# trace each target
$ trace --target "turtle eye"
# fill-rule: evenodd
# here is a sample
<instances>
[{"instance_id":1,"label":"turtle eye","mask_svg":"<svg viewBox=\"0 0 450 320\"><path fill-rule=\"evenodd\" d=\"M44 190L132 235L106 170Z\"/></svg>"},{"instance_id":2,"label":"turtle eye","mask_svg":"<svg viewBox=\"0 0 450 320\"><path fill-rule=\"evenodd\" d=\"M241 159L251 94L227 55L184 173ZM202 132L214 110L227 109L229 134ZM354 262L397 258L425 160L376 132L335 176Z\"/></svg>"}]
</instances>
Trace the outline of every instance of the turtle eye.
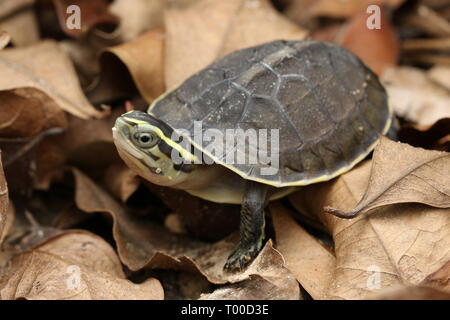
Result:
<instances>
[{"instance_id":1,"label":"turtle eye","mask_svg":"<svg viewBox=\"0 0 450 320\"><path fill-rule=\"evenodd\" d=\"M153 133L144 132L142 133L138 133L134 136L136 144L140 147L143 148L148 148L152 147L158 143L159 139L157 135Z\"/></svg>"}]
</instances>

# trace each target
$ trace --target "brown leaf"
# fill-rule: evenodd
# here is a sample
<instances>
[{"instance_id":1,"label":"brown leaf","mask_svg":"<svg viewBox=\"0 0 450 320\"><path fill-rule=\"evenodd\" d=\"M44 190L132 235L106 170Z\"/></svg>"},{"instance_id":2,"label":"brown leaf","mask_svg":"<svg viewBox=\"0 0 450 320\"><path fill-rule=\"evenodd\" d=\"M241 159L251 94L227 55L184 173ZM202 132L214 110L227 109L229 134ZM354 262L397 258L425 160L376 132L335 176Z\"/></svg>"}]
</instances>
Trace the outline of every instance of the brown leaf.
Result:
<instances>
[{"instance_id":1,"label":"brown leaf","mask_svg":"<svg viewBox=\"0 0 450 320\"><path fill-rule=\"evenodd\" d=\"M120 262L112 248L102 239L90 233L82 231L69 231L50 240L31 251L20 255L14 258L8 271L0 280L0 296L2 300L18 299L39 300L44 299L48 300L87 299L97 300L102 299L163 299L163 289L158 280L151 278L140 284L134 284L125 279Z\"/></svg>"},{"instance_id":2,"label":"brown leaf","mask_svg":"<svg viewBox=\"0 0 450 320\"><path fill-rule=\"evenodd\" d=\"M95 109L88 101L81 90L72 65L70 60L54 41L47 40L32 46L18 49L5 49L0 52L0 71L2 75L0 78L0 90L5 91L20 88L34 88L44 92L57 103L60 108L72 114L84 119L92 117L101 117L103 113Z\"/></svg>"},{"instance_id":3,"label":"brown leaf","mask_svg":"<svg viewBox=\"0 0 450 320\"><path fill-rule=\"evenodd\" d=\"M374 152L370 179L364 195L358 205L349 212L331 208L325 210L343 218L351 218L379 207L391 204L412 202L421 203L440 208L450 208L450 153L426 150L395 142L383 137Z\"/></svg>"},{"instance_id":4,"label":"brown leaf","mask_svg":"<svg viewBox=\"0 0 450 320\"><path fill-rule=\"evenodd\" d=\"M438 65L436 65L428 71L428 75L430 79L436 82L450 90L450 81L447 79L450 79L450 66ZM450 51L450 46L449 49Z\"/></svg>"},{"instance_id":5,"label":"brown leaf","mask_svg":"<svg viewBox=\"0 0 450 320\"><path fill-rule=\"evenodd\" d=\"M299 300L300 296L299 287L297 282L293 277L289 276L284 279L281 277L284 281L282 285L278 286L258 276L255 276L250 279L239 283L227 285L215 290L215 291L210 294L202 295L199 300Z\"/></svg>"},{"instance_id":6,"label":"brown leaf","mask_svg":"<svg viewBox=\"0 0 450 320\"><path fill-rule=\"evenodd\" d=\"M435 289L427 287L415 286L398 286L396 287L387 289L377 294L366 297L366 299L379 300L450 300L450 293Z\"/></svg>"},{"instance_id":7,"label":"brown leaf","mask_svg":"<svg viewBox=\"0 0 450 320\"><path fill-rule=\"evenodd\" d=\"M277 39L300 40L306 38L306 33L275 11L268 0L232 0L226 1L204 0L178 1L171 3L165 15L165 23L167 32L165 64L165 79L167 88L172 88L178 85L193 74L219 58L235 50L252 46Z\"/></svg>"},{"instance_id":8,"label":"brown leaf","mask_svg":"<svg viewBox=\"0 0 450 320\"><path fill-rule=\"evenodd\" d=\"M105 184L108 188L109 191L124 203L129 199L131 195L135 193L139 186L141 182L139 176L137 175L131 170L122 163L120 164L113 164L106 170L105 175Z\"/></svg>"},{"instance_id":9,"label":"brown leaf","mask_svg":"<svg viewBox=\"0 0 450 320\"><path fill-rule=\"evenodd\" d=\"M99 212L108 213L113 219L113 235L116 242L120 260L132 270L138 270L144 268L171 269L182 270L199 273L205 277L211 282L217 284L234 283L246 280L253 275L261 277L279 287L283 287L294 278L284 267L283 257L273 248L270 240L265 247L251 265L242 274L229 274L222 271L227 258L237 243L237 237L233 236L213 244L204 243L170 233L165 229L147 218L134 215L127 211L121 206L108 194L77 169L72 169L76 184L75 202L82 211L90 213ZM292 288L292 284L287 287Z\"/></svg>"},{"instance_id":10,"label":"brown leaf","mask_svg":"<svg viewBox=\"0 0 450 320\"><path fill-rule=\"evenodd\" d=\"M28 7L34 4L35 0L5 0L7 1L2 1L0 4L0 17L2 17L10 15L18 11Z\"/></svg>"},{"instance_id":11,"label":"brown leaf","mask_svg":"<svg viewBox=\"0 0 450 320\"><path fill-rule=\"evenodd\" d=\"M32 137L45 130L56 127L61 128L67 128L67 120L64 111L44 92L35 88L30 87L26 88L16 89L5 91L0 91L0 99L2 108L0 112L0 136L15 138Z\"/></svg>"},{"instance_id":12,"label":"brown leaf","mask_svg":"<svg viewBox=\"0 0 450 320\"><path fill-rule=\"evenodd\" d=\"M380 29L368 29L367 22L372 13L367 13L365 9L357 14L347 22L337 36L336 42L354 53L368 66L377 74L381 75L385 69L396 65L400 51L396 32L388 17L385 8L381 9Z\"/></svg>"},{"instance_id":13,"label":"brown leaf","mask_svg":"<svg viewBox=\"0 0 450 320\"><path fill-rule=\"evenodd\" d=\"M5 230L7 222L8 210L8 191L7 184L3 170L3 168L1 160L0 161L0 246L2 242L3 241L6 230Z\"/></svg>"},{"instance_id":14,"label":"brown leaf","mask_svg":"<svg viewBox=\"0 0 450 320\"><path fill-rule=\"evenodd\" d=\"M124 112L124 108L114 108L108 116L98 119L92 119L86 120L71 116L68 117L69 123L67 131L62 135L48 138L41 143L38 148L36 163L36 179L35 188L42 190L48 190L53 178L61 175L63 168L68 162L81 168L96 177L102 177L107 167L113 163L117 163L121 162L113 143L111 130L117 117ZM92 154L97 155L92 158Z\"/></svg>"},{"instance_id":15,"label":"brown leaf","mask_svg":"<svg viewBox=\"0 0 450 320\"><path fill-rule=\"evenodd\" d=\"M422 281L421 285L428 286L432 286L437 288L447 290L445 291L450 292L450 261L448 261L445 265L438 270L433 273L429 275Z\"/></svg>"},{"instance_id":16,"label":"brown leaf","mask_svg":"<svg viewBox=\"0 0 450 320\"><path fill-rule=\"evenodd\" d=\"M30 45L39 41L39 33L38 22L32 6L35 1L33 0L3 0L0 5L0 28L8 32L11 37L11 43L17 47Z\"/></svg>"},{"instance_id":17,"label":"brown leaf","mask_svg":"<svg viewBox=\"0 0 450 320\"><path fill-rule=\"evenodd\" d=\"M74 38L81 38L95 28L102 28L108 30L114 30L119 23L119 19L114 15L108 12L108 2L104 0L52 0L55 7L61 29L68 35ZM82 16L80 19L80 28L69 28L68 24L70 17L75 13L71 12L67 12L68 6L75 5L79 7Z\"/></svg>"},{"instance_id":18,"label":"brown leaf","mask_svg":"<svg viewBox=\"0 0 450 320\"><path fill-rule=\"evenodd\" d=\"M442 118L450 117L450 94L448 90L430 80L426 73L416 68L403 66L385 70L381 77L389 96L389 103L392 109L397 115L420 125L430 125Z\"/></svg>"},{"instance_id":19,"label":"brown leaf","mask_svg":"<svg viewBox=\"0 0 450 320\"><path fill-rule=\"evenodd\" d=\"M126 42L135 39L136 37L149 30L162 28L164 25L163 21L164 19L164 8L167 0L154 0L150 1L146 0L116 0L109 6L109 11L121 19L118 32L120 33L122 41Z\"/></svg>"},{"instance_id":20,"label":"brown leaf","mask_svg":"<svg viewBox=\"0 0 450 320\"><path fill-rule=\"evenodd\" d=\"M313 299L326 299L329 286L333 280L336 259L332 253L331 253L313 237L309 234L290 217L290 212L279 203L274 203L270 205L270 210L276 234L276 247L283 256L286 262L286 268L292 272L302 286Z\"/></svg>"},{"instance_id":21,"label":"brown leaf","mask_svg":"<svg viewBox=\"0 0 450 320\"><path fill-rule=\"evenodd\" d=\"M288 197L297 209L312 212L320 217L333 235L336 258L336 269L328 293L328 298L339 299L361 299L380 290L399 285L418 285L428 276L438 270L450 260L450 220L449 209L437 209L418 204L398 204L377 209L369 215L362 215L350 220L342 219L324 213L322 208L326 204L348 210L354 207L363 196L369 180L371 169L370 161L366 161L349 172L332 181L308 186Z\"/></svg>"},{"instance_id":22,"label":"brown leaf","mask_svg":"<svg viewBox=\"0 0 450 320\"><path fill-rule=\"evenodd\" d=\"M10 38L9 34L5 31L0 30L0 50L7 46L10 40Z\"/></svg>"},{"instance_id":23,"label":"brown leaf","mask_svg":"<svg viewBox=\"0 0 450 320\"><path fill-rule=\"evenodd\" d=\"M110 48L103 53L103 62L102 68L105 72L102 76L101 82L107 83L100 83L99 87L107 86L112 87L120 86L120 84L111 85L111 81L118 81L110 74L116 74L114 70L121 67L116 65L118 61L124 64L130 73L139 91L144 99L150 103L164 92L164 74L163 65L164 41L162 32L158 30L154 30L146 33L138 38L124 44ZM104 55L113 55L116 59L105 57Z\"/></svg>"}]
</instances>

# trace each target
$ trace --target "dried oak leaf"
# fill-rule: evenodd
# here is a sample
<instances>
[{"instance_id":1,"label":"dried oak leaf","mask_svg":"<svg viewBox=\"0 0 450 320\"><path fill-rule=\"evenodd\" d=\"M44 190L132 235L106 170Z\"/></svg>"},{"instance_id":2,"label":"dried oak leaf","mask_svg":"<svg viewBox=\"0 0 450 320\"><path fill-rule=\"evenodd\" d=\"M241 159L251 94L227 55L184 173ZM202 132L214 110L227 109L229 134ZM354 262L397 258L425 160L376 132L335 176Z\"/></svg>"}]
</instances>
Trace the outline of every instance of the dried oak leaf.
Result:
<instances>
[{"instance_id":1,"label":"dried oak leaf","mask_svg":"<svg viewBox=\"0 0 450 320\"><path fill-rule=\"evenodd\" d=\"M328 288L333 279L336 262L335 256L316 239L307 232L291 217L291 213L279 203L276 202L270 205L270 211L276 235L276 249L280 251L286 262L286 268L292 272L302 286L313 299L326 299L328 294Z\"/></svg>"},{"instance_id":2,"label":"dried oak leaf","mask_svg":"<svg viewBox=\"0 0 450 320\"><path fill-rule=\"evenodd\" d=\"M367 22L371 14L364 10L350 19L342 28L334 41L353 52L355 54L377 74L381 75L385 69L396 65L400 53L400 49L395 29L387 15L386 9L382 8L380 15L380 29L368 29Z\"/></svg>"},{"instance_id":3,"label":"dried oak leaf","mask_svg":"<svg viewBox=\"0 0 450 320\"><path fill-rule=\"evenodd\" d=\"M60 26L65 34L77 39L81 38L91 31L94 28L103 28L107 30L114 30L119 23L119 19L108 11L108 2L105 0L53 0ZM73 20L77 11L69 11L68 8L73 5L78 7L82 16L79 20L80 26L77 28L69 27L70 23L75 24Z\"/></svg>"},{"instance_id":4,"label":"dried oak leaf","mask_svg":"<svg viewBox=\"0 0 450 320\"><path fill-rule=\"evenodd\" d=\"M302 40L308 34L276 11L267 0L232 0L226 1L204 0L189 1L183 0L170 3L165 14L165 23L167 35L166 40L165 71L165 82L167 88L172 88L178 85L193 74L219 58L235 50L252 46L279 39L292 40Z\"/></svg>"},{"instance_id":5,"label":"dried oak leaf","mask_svg":"<svg viewBox=\"0 0 450 320\"><path fill-rule=\"evenodd\" d=\"M162 28L164 25L164 10L167 0L154 0L150 1L146 0L116 0L109 6L109 11L120 18L120 24L117 31L120 33L121 40L125 42L135 39L136 37L149 30Z\"/></svg>"},{"instance_id":6,"label":"dried oak leaf","mask_svg":"<svg viewBox=\"0 0 450 320\"><path fill-rule=\"evenodd\" d=\"M450 118L444 118L439 120L432 125L427 126L411 125L406 125L401 127L397 134L400 141L407 143L413 146L428 149L433 149L437 150L450 152Z\"/></svg>"},{"instance_id":7,"label":"dried oak leaf","mask_svg":"<svg viewBox=\"0 0 450 320\"><path fill-rule=\"evenodd\" d=\"M442 118L450 117L450 94L448 90L432 81L427 74L419 69L405 66L393 68L388 69L381 75L381 79L385 86L389 96L389 103L392 109L397 115L420 125L430 125Z\"/></svg>"},{"instance_id":8,"label":"dried oak leaf","mask_svg":"<svg viewBox=\"0 0 450 320\"><path fill-rule=\"evenodd\" d=\"M125 96L134 90L126 81L130 79L126 71L127 70L143 98L150 103L164 92L164 41L162 31L158 30L154 30L144 34L133 40L121 45L109 48L102 53L101 58L101 72L99 81L96 86L88 95L95 101L102 100L109 100L118 96Z\"/></svg>"},{"instance_id":9,"label":"dried oak leaf","mask_svg":"<svg viewBox=\"0 0 450 320\"><path fill-rule=\"evenodd\" d=\"M367 188L360 202L351 211L343 211L329 207L325 210L342 218L351 218L379 207L391 204L412 202L419 203L441 208L450 208L450 153L435 151L431 151L392 141L387 138L382 137L374 152L371 173Z\"/></svg>"},{"instance_id":10,"label":"dried oak leaf","mask_svg":"<svg viewBox=\"0 0 450 320\"><path fill-rule=\"evenodd\" d=\"M81 118L85 119L93 117L102 117L104 113L97 110L90 104L84 95L80 87L72 64L69 58L55 42L50 40L46 40L35 45L24 48L5 49L0 52L0 90L3 91L21 88L34 88L42 91L55 101L61 109Z\"/></svg>"},{"instance_id":11,"label":"dried oak leaf","mask_svg":"<svg viewBox=\"0 0 450 320\"><path fill-rule=\"evenodd\" d=\"M350 220L336 217L323 212L323 206L330 205L348 210L355 206L363 196L368 184L371 171L371 161L366 161L347 173L329 182L307 186L289 197L292 204L300 211L309 211L318 216L332 233L335 246L336 265L331 283L325 290L329 299L363 299L369 294L398 285L419 285L430 275L435 273L450 261L450 220L449 209L434 208L418 204L399 204L377 208L369 215L362 215ZM389 174L395 172L394 168Z\"/></svg>"},{"instance_id":12,"label":"dried oak leaf","mask_svg":"<svg viewBox=\"0 0 450 320\"><path fill-rule=\"evenodd\" d=\"M243 273L237 274L223 273L223 267L227 258L237 243L236 234L221 241L211 244L198 241L170 233L164 228L156 224L152 220L131 214L107 193L77 169L72 169L76 185L75 202L82 211L90 213L105 213L111 216L113 220L113 234L121 261L132 270L138 270L144 268L173 269L199 273L213 283L219 284L240 282L246 280L251 276L258 276L280 288L288 287L294 288L292 275L283 265L283 257L273 248L270 240L255 260Z\"/></svg>"},{"instance_id":13,"label":"dried oak leaf","mask_svg":"<svg viewBox=\"0 0 450 320\"><path fill-rule=\"evenodd\" d=\"M112 247L101 238L93 234L82 231L68 231L53 238L34 249L13 258L10 267L0 280L0 299L5 300L17 299L40 300L71 300L90 299L94 300L105 299L137 299L141 300L164 299L163 288L157 279L151 278L140 284L135 284L126 279L119 260Z\"/></svg>"}]
</instances>

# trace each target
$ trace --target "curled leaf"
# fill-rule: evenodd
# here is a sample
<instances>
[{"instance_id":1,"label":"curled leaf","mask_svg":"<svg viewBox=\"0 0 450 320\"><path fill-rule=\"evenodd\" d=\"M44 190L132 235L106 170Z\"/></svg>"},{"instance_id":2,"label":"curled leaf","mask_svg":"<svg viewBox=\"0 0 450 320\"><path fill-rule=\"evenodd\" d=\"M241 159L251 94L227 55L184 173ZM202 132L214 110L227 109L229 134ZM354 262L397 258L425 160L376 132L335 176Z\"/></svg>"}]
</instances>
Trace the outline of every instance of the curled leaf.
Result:
<instances>
[{"instance_id":1,"label":"curled leaf","mask_svg":"<svg viewBox=\"0 0 450 320\"><path fill-rule=\"evenodd\" d=\"M103 113L95 109L89 102L84 95L80 87L73 67L69 58L55 42L47 40L29 47L23 48L5 49L0 52L0 71L2 75L0 78L0 90L4 91L20 88L34 88L42 91L54 100L61 109L79 117L85 119L92 117L101 117Z\"/></svg>"},{"instance_id":2,"label":"curled leaf","mask_svg":"<svg viewBox=\"0 0 450 320\"><path fill-rule=\"evenodd\" d=\"M353 219L341 219L323 212L323 205L328 204L348 210L354 207L364 195L371 172L371 162L366 161L338 178L328 182L307 186L288 198L299 211L307 211L317 215L329 229L333 237L336 263L333 279L328 288L328 298L337 299L362 299L371 294L400 285L421 285L427 277L443 267L450 259L450 220L449 209L435 208L418 204L399 204L377 208L369 215L360 215Z\"/></svg>"},{"instance_id":3,"label":"curled leaf","mask_svg":"<svg viewBox=\"0 0 450 320\"><path fill-rule=\"evenodd\" d=\"M101 60L101 73L99 82L96 88L89 94L94 100L107 99L109 100L117 96L124 95L133 90L125 83L128 79L128 75L124 74L124 69L128 71L141 95L149 103L164 92L164 72L163 67L164 41L162 32L158 30L148 32L136 39L121 45L109 48L102 53Z\"/></svg>"},{"instance_id":4,"label":"curled leaf","mask_svg":"<svg viewBox=\"0 0 450 320\"><path fill-rule=\"evenodd\" d=\"M450 153L426 150L395 142L383 137L374 152L371 174L365 194L356 207L349 211L344 211L326 206L325 211L342 218L351 218L379 207L397 203L415 202L441 208L450 208Z\"/></svg>"}]
</instances>

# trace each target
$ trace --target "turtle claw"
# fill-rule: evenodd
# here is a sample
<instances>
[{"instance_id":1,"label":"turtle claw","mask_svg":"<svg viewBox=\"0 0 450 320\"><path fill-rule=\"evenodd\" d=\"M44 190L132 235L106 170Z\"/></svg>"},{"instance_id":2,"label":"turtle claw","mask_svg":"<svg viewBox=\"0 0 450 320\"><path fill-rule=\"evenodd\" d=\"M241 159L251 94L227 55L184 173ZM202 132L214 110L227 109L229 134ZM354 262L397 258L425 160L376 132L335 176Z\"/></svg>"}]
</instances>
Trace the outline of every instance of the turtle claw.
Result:
<instances>
[{"instance_id":1,"label":"turtle claw","mask_svg":"<svg viewBox=\"0 0 450 320\"><path fill-rule=\"evenodd\" d=\"M228 273L238 273L243 271L256 257L260 251L257 245L249 245L243 246L239 245L228 258L226 263L224 266L224 271Z\"/></svg>"}]
</instances>

